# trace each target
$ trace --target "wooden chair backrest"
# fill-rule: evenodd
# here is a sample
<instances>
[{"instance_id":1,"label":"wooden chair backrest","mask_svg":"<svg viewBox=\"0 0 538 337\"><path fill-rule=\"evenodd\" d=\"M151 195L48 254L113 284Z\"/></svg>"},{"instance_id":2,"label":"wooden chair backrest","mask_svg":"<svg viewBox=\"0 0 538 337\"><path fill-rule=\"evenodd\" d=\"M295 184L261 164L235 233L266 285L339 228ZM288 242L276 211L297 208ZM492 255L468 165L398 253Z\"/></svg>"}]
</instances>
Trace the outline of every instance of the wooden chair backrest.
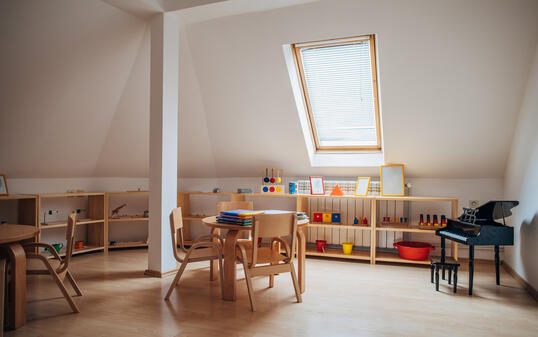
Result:
<instances>
[{"instance_id":1,"label":"wooden chair backrest","mask_svg":"<svg viewBox=\"0 0 538 337\"><path fill-rule=\"evenodd\" d=\"M182 218L181 207L178 207L173 209L170 215L170 220L171 236L174 256L178 261L182 260L179 257L177 250L177 243L179 240L180 249L185 251L184 245L183 230L183 222Z\"/></svg>"},{"instance_id":2,"label":"wooden chair backrest","mask_svg":"<svg viewBox=\"0 0 538 337\"><path fill-rule=\"evenodd\" d=\"M253 210L253 202L251 201L231 201L227 202L217 202L216 207L216 215L220 214L220 212L224 211L237 210L235 209Z\"/></svg>"},{"instance_id":3,"label":"wooden chair backrest","mask_svg":"<svg viewBox=\"0 0 538 337\"><path fill-rule=\"evenodd\" d=\"M288 237L290 238L291 253L292 257L295 251L297 236L297 217L296 213L285 213L281 214L263 214L255 215L253 219L253 223L252 236L253 240L252 244L253 250L252 262L251 266L253 267L256 265L258 245L257 242L257 238Z\"/></svg>"},{"instance_id":4,"label":"wooden chair backrest","mask_svg":"<svg viewBox=\"0 0 538 337\"><path fill-rule=\"evenodd\" d=\"M74 240L76 224L76 213L72 213L68 216L68 220L66 234L66 251L65 256L61 265L58 271L60 273L67 269L71 258L74 246Z\"/></svg>"}]
</instances>

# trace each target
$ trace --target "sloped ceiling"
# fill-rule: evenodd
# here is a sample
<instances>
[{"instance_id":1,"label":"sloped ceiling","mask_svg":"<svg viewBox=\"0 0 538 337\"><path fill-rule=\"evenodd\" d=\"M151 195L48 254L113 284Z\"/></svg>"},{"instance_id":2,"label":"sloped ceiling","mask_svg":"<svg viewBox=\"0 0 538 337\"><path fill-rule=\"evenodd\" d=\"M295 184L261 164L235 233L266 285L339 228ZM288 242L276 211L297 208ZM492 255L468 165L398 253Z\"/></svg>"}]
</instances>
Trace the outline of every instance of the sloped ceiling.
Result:
<instances>
[{"instance_id":1,"label":"sloped ceiling","mask_svg":"<svg viewBox=\"0 0 538 337\"><path fill-rule=\"evenodd\" d=\"M276 10L224 18L187 26L187 32L207 117L209 134L214 148L216 169L219 176L246 176L259 173L259 167L283 167L291 175L337 175L378 174L378 169L310 168L282 53L282 44L376 33L378 38L378 57L385 157L387 163L405 163L408 176L433 177L502 177L537 36L537 1L489 1L324 1Z\"/></svg>"},{"instance_id":2,"label":"sloped ceiling","mask_svg":"<svg viewBox=\"0 0 538 337\"><path fill-rule=\"evenodd\" d=\"M82 177L93 176L116 110L120 102L143 38L146 24L139 19L99 1L66 0L34 1L25 0L17 1L10 0L0 2L0 46L2 59L0 63L1 82L0 99L1 112L0 133L0 170L9 177ZM123 161L122 154L118 153L118 160Z\"/></svg>"},{"instance_id":3,"label":"sloped ceiling","mask_svg":"<svg viewBox=\"0 0 538 337\"><path fill-rule=\"evenodd\" d=\"M377 33L385 157L387 162L406 164L406 175L426 177L502 177L537 37L538 2L532 1L479 0L475 1L347 1L332 0L312 2L290 7L233 15L234 11L222 11L226 17L219 18L211 11L206 22L200 12L180 32L180 84L179 173L181 177L205 177L258 176L265 166L284 168L287 175L355 176L359 174L377 175L377 170L360 168L343 169L310 167L282 53L281 44L370 33ZM147 177L149 164L149 35L147 22L116 7L102 1L70 0L0 1L0 45L2 49L0 67L0 172L10 177Z\"/></svg>"}]
</instances>

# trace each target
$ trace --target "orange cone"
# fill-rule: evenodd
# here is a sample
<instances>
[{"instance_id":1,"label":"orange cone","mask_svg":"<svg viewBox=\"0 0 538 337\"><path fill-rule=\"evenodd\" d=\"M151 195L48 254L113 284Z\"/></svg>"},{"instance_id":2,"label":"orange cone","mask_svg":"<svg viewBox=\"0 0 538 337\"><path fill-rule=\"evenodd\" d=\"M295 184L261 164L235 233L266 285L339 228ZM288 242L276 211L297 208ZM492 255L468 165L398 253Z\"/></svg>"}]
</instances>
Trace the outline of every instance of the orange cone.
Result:
<instances>
[{"instance_id":1,"label":"orange cone","mask_svg":"<svg viewBox=\"0 0 538 337\"><path fill-rule=\"evenodd\" d=\"M337 184L330 194L332 196L343 196L344 194L340 188Z\"/></svg>"}]
</instances>

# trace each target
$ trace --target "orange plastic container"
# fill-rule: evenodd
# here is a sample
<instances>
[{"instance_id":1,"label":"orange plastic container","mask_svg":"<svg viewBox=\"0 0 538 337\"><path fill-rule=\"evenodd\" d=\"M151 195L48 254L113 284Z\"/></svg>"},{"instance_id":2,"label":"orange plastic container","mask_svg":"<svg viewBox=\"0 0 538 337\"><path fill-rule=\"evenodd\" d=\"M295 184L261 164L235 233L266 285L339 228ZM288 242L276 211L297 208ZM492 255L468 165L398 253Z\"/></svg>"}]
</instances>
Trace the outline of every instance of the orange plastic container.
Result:
<instances>
[{"instance_id":1,"label":"orange plastic container","mask_svg":"<svg viewBox=\"0 0 538 337\"><path fill-rule=\"evenodd\" d=\"M407 241L402 241L393 244L393 246L398 248L399 256L403 259L419 261L426 260L428 259L430 251L436 248L428 243L421 242Z\"/></svg>"}]
</instances>

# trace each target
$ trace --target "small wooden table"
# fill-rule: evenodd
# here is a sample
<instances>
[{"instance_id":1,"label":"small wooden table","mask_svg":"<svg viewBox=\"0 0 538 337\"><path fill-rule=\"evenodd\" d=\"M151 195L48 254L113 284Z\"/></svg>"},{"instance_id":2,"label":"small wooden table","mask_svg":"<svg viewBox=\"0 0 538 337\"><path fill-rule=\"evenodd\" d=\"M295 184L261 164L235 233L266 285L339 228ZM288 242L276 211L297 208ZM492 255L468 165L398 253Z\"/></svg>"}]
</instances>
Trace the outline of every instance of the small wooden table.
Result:
<instances>
[{"instance_id":1,"label":"small wooden table","mask_svg":"<svg viewBox=\"0 0 538 337\"><path fill-rule=\"evenodd\" d=\"M9 287L9 298L12 299L10 308L8 307L9 316L8 326L13 329L17 329L26 323L26 254L20 242L21 241L33 238L39 231L36 227L26 225L10 224L2 224L0 227L0 249L4 255L8 256L11 267L11 283Z\"/></svg>"},{"instance_id":2,"label":"small wooden table","mask_svg":"<svg viewBox=\"0 0 538 337\"><path fill-rule=\"evenodd\" d=\"M223 252L224 258L223 266L224 282L224 294L223 299L232 301L236 301L236 288L237 286L235 246L240 232L243 231L251 230L253 226L244 226L228 224L218 223L215 216L203 218L202 221L204 224L212 228L212 233L219 229L224 229L228 230L225 240ZM305 270L306 248L306 239L303 230L310 220L298 220L297 236L298 240L298 249L297 253L298 261L298 281L301 293L305 293Z\"/></svg>"}]
</instances>

